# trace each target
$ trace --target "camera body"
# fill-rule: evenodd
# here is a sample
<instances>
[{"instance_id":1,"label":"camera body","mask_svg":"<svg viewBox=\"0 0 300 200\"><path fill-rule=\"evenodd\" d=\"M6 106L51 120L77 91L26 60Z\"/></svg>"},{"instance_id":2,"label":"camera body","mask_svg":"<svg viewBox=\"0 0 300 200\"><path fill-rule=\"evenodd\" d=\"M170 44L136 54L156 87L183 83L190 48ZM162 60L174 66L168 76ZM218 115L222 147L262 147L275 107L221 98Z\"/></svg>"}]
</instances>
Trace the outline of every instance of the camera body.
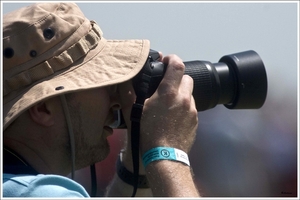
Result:
<instances>
[{"instance_id":1,"label":"camera body","mask_svg":"<svg viewBox=\"0 0 300 200\"><path fill-rule=\"evenodd\" d=\"M166 66L161 62L157 61L159 58L159 53L155 51L151 50L150 50L148 58L144 65L142 69L132 80L134 89L137 96L146 95L142 98L147 98L151 97L153 93L154 93L162 79L164 75L166 70Z\"/></svg>"}]
</instances>

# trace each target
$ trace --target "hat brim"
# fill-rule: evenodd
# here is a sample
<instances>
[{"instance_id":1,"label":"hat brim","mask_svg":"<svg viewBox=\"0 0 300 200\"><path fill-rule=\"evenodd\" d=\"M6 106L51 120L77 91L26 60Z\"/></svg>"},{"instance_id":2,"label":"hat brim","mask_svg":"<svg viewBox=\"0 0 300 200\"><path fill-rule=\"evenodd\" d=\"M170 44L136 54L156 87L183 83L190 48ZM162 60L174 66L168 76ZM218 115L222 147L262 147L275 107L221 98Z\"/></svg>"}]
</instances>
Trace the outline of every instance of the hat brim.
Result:
<instances>
[{"instance_id":1,"label":"hat brim","mask_svg":"<svg viewBox=\"0 0 300 200\"><path fill-rule=\"evenodd\" d=\"M23 112L35 104L46 99L62 94L95 88L107 86L124 82L134 77L142 68L148 56L150 47L150 42L147 40L107 40L102 38L100 44L89 52L86 56L78 60L65 70L56 73L45 79L39 81L25 89L23 88L21 94L19 90L12 93L13 98L10 98L4 102L3 111L3 116L4 120L3 129L4 130Z\"/></svg>"}]
</instances>

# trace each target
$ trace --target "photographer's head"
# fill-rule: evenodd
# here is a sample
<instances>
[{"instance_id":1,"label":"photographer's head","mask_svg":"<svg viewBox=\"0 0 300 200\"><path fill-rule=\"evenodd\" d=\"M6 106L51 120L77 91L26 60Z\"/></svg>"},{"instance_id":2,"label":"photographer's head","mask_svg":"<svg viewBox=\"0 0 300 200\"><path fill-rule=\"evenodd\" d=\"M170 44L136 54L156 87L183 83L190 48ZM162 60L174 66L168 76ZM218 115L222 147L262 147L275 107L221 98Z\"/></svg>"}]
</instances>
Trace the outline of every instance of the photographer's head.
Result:
<instances>
[{"instance_id":1,"label":"photographer's head","mask_svg":"<svg viewBox=\"0 0 300 200\"><path fill-rule=\"evenodd\" d=\"M108 127L112 121L112 110L120 107L116 84L125 82L133 77L139 72L147 58L150 47L148 40L106 40L100 28L97 23L86 18L77 5L72 3L38 3L7 14L3 16L3 113L4 145L10 147L26 158L28 162L40 160L34 167L44 169L41 173L55 172L59 174L68 173L70 168L67 163L71 163L68 119L71 119L76 148L82 151L76 151L76 167L80 168L103 159L107 156L109 149L106 138L112 132ZM55 157L56 163L49 165L49 159ZM62 105L63 98L67 99L67 106ZM57 164L63 161L67 166ZM54 169L59 166L65 169ZM27 159L26 154L32 155ZM66 107L69 111L65 111Z\"/></svg>"}]
</instances>

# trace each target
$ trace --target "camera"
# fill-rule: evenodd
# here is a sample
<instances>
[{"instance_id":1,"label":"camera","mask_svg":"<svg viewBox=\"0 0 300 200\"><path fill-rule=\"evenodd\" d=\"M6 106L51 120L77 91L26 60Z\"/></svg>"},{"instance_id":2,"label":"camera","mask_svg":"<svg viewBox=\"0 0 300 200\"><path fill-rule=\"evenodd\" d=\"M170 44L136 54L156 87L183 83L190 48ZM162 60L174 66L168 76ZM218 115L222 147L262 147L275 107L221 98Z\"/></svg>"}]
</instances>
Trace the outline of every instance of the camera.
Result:
<instances>
[{"instance_id":1,"label":"camera","mask_svg":"<svg viewBox=\"0 0 300 200\"><path fill-rule=\"evenodd\" d=\"M265 68L263 62L258 54L252 50L251 50L223 56L218 63L213 64L208 61L192 61L184 62L185 66L185 73L193 78L194 82L193 96L195 100L197 111L203 111L214 107L218 104L224 104L224 106L230 109L256 109L261 107L265 101L267 93L267 77ZM149 57L139 74L133 78L133 84L136 94L138 94L142 91L148 90L146 98L150 97L154 93L163 77L166 69L166 67L163 63L156 61L159 57L159 53L153 50L150 50ZM146 80L147 84L143 84Z\"/></svg>"},{"instance_id":2,"label":"camera","mask_svg":"<svg viewBox=\"0 0 300 200\"><path fill-rule=\"evenodd\" d=\"M262 60L258 54L253 50L250 50L222 56L217 63L212 63L208 61L204 61L198 60L183 62L185 65L185 73L193 78L194 82L193 96L195 100L197 112L203 111L214 107L219 104L223 104L227 109L257 109L263 106L267 95L267 74ZM163 63L158 61L159 57L159 53L151 48L148 58L141 71L132 79L134 88L137 96L142 95L142 98L149 98L156 90L163 77L167 67ZM121 112L118 112L118 123L117 127L122 128L124 125Z\"/></svg>"}]
</instances>

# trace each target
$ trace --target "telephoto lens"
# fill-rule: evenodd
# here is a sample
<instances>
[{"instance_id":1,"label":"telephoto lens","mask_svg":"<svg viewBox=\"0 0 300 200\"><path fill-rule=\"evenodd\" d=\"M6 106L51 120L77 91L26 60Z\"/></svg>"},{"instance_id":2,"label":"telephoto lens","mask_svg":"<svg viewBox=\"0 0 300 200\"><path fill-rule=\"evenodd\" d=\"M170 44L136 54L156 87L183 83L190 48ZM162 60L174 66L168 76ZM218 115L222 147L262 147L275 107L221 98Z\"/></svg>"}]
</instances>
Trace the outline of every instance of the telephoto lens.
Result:
<instances>
[{"instance_id":1,"label":"telephoto lens","mask_svg":"<svg viewBox=\"0 0 300 200\"><path fill-rule=\"evenodd\" d=\"M224 106L230 109L257 109L263 106L267 95L267 77L265 67L259 55L253 50L246 51L224 56L218 62L213 64L207 61L192 61L184 62L186 68L185 73L192 77L194 81L194 85L193 96L196 103L196 107L198 111L203 111L214 107L218 104L224 104Z\"/></svg>"},{"instance_id":2,"label":"telephoto lens","mask_svg":"<svg viewBox=\"0 0 300 200\"><path fill-rule=\"evenodd\" d=\"M252 50L242 52L236 53L223 56L217 63L212 63L208 61L201 61L197 60L184 62L185 66L185 73L193 78L194 83L193 96L195 100L197 112L213 108L218 104L222 104L229 109L257 109L262 107L265 101L267 94L267 74L262 60L258 54ZM156 90L163 77L167 67L161 62L157 61L159 57L159 52L152 50L150 50L149 56L141 71L132 79L137 99L145 99L151 97ZM116 120L116 124L112 127L117 128L127 128L121 110L115 112Z\"/></svg>"}]
</instances>

